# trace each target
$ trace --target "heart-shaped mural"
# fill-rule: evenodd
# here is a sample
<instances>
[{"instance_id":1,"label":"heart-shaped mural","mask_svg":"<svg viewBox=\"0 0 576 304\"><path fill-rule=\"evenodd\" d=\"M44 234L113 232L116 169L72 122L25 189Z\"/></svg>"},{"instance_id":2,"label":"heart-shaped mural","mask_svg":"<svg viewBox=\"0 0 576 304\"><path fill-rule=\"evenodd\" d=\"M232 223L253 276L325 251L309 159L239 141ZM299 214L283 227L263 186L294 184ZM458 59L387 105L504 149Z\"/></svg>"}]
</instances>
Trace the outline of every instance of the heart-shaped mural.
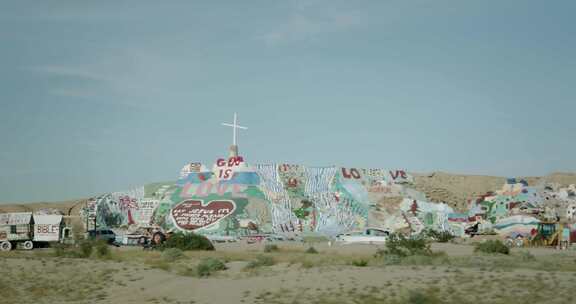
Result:
<instances>
[{"instance_id":1,"label":"heart-shaped mural","mask_svg":"<svg viewBox=\"0 0 576 304\"><path fill-rule=\"evenodd\" d=\"M180 203L173 208L171 212L174 221L179 228L186 230L193 230L211 225L228 216L233 213L236 208L235 202L228 200L214 200L204 205L202 200L187 200Z\"/></svg>"}]
</instances>

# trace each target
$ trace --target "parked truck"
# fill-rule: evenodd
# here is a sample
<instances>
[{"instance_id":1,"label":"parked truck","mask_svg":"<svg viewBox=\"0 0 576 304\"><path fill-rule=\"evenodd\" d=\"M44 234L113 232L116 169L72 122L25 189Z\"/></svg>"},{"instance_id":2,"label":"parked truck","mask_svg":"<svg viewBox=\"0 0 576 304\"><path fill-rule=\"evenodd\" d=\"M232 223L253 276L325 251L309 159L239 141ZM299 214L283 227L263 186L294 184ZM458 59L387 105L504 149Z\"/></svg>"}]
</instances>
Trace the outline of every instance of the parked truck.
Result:
<instances>
[{"instance_id":1,"label":"parked truck","mask_svg":"<svg viewBox=\"0 0 576 304\"><path fill-rule=\"evenodd\" d=\"M21 248L26 250L30 250L34 248L53 242L63 242L71 238L71 233L70 228L65 227L62 215L48 214L38 214L34 215L29 212L21 212L19 213L6 213L0 214L0 251L9 251L15 248Z\"/></svg>"}]
</instances>

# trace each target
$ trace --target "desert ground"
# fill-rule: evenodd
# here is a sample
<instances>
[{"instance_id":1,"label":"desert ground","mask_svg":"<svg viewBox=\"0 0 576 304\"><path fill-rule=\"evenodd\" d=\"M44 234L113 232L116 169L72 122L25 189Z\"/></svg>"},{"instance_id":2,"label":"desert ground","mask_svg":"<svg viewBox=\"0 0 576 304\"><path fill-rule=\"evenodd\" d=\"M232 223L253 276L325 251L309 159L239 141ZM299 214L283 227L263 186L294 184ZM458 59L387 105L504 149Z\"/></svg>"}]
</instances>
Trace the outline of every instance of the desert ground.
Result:
<instances>
[{"instance_id":1,"label":"desert ground","mask_svg":"<svg viewBox=\"0 0 576 304\"><path fill-rule=\"evenodd\" d=\"M14 251L0 254L0 303L203 303L207 304L228 303L553 303L574 303L576 299L576 251L544 248L513 249L510 255L475 253L470 243L432 243L434 256L411 256L397 261L374 255L380 247L373 245L340 245L324 243L276 242L274 250L266 253L266 244L229 243L216 245L216 251L189 251L180 256L170 257L160 251L145 251L138 247L109 247L110 253L103 257L75 258L62 257L53 249L36 249L32 251ZM223 261L226 269L209 271L200 275L195 269L209 259ZM310 252L310 247L318 252Z\"/></svg>"},{"instance_id":2,"label":"desert ground","mask_svg":"<svg viewBox=\"0 0 576 304\"><path fill-rule=\"evenodd\" d=\"M71 257L52 248L23 251L0 252L0 303L204 303L208 304L227 303L443 303L576 303L576 250L559 251L551 248L513 249L510 255L475 253L471 240L454 243L432 243L433 256L411 256L399 260L376 255L380 247L373 245L329 245L326 241L292 242L276 242L277 250L265 252L266 243L258 244L234 243L216 244L216 251L190 251L171 256L159 251L145 251L138 247L108 247L110 252L103 256ZM465 210L466 199L501 187L506 179L498 177L455 175L438 172L427 174L414 174L416 188L434 201L445 201L457 210ZM82 231L82 223L78 214L86 199L63 202L42 202L30 204L0 204L0 212L28 212L49 208L57 209L70 217L77 231ZM565 184L576 184L576 174L556 173L548 176L529 178L530 184L549 182ZM208 267L202 273L198 271L204 266ZM308 252L311 246L318 252Z\"/></svg>"}]
</instances>

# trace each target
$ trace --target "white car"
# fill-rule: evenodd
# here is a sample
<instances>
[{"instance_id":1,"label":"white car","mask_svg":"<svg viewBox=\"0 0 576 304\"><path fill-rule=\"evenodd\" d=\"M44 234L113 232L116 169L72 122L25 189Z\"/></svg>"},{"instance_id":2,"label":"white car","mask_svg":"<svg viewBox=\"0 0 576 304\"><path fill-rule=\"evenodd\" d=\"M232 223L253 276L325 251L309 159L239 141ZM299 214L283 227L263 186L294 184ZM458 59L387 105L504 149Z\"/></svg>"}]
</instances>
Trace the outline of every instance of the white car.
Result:
<instances>
[{"instance_id":1,"label":"white car","mask_svg":"<svg viewBox=\"0 0 576 304\"><path fill-rule=\"evenodd\" d=\"M238 241L238 238L234 236L215 235L207 235L206 237L212 242L217 243L234 242Z\"/></svg>"},{"instance_id":2,"label":"white car","mask_svg":"<svg viewBox=\"0 0 576 304\"><path fill-rule=\"evenodd\" d=\"M375 228L367 228L363 230L342 234L341 234L336 237L336 242L344 244L384 244L387 240L390 232L386 230Z\"/></svg>"}]
</instances>

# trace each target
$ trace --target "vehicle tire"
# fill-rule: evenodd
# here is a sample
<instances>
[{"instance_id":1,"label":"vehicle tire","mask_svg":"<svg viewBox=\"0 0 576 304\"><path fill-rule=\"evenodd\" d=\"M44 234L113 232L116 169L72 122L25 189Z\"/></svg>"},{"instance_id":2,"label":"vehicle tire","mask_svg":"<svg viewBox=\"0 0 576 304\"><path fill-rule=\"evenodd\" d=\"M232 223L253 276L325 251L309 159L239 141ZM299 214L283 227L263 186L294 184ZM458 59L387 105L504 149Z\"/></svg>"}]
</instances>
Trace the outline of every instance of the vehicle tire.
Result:
<instances>
[{"instance_id":1,"label":"vehicle tire","mask_svg":"<svg viewBox=\"0 0 576 304\"><path fill-rule=\"evenodd\" d=\"M12 248L12 244L8 241L4 241L0 243L0 251L10 251Z\"/></svg>"},{"instance_id":2,"label":"vehicle tire","mask_svg":"<svg viewBox=\"0 0 576 304\"><path fill-rule=\"evenodd\" d=\"M153 234L151 244L155 246L160 245L164 243L166 239L166 237L164 234L160 232L157 232Z\"/></svg>"},{"instance_id":3,"label":"vehicle tire","mask_svg":"<svg viewBox=\"0 0 576 304\"><path fill-rule=\"evenodd\" d=\"M143 236L139 238L138 243L138 244L142 246L146 244L147 242L147 238Z\"/></svg>"},{"instance_id":4,"label":"vehicle tire","mask_svg":"<svg viewBox=\"0 0 576 304\"><path fill-rule=\"evenodd\" d=\"M28 250L32 250L34 246L33 242L31 241L26 241L22 244L23 248L23 249Z\"/></svg>"}]
</instances>

